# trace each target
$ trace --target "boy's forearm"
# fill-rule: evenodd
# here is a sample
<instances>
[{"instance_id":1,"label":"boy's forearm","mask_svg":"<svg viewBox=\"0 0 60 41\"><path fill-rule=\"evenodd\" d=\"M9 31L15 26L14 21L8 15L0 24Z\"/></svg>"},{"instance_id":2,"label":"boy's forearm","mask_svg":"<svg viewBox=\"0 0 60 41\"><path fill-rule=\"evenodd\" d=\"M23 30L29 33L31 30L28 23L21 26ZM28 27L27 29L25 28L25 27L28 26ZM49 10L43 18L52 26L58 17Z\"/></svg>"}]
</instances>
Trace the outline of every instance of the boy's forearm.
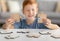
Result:
<instances>
[{"instance_id":1,"label":"boy's forearm","mask_svg":"<svg viewBox=\"0 0 60 41\"><path fill-rule=\"evenodd\" d=\"M7 29L6 25L5 23L2 27L2 29Z\"/></svg>"},{"instance_id":2,"label":"boy's forearm","mask_svg":"<svg viewBox=\"0 0 60 41\"><path fill-rule=\"evenodd\" d=\"M49 24L51 25L46 25L47 28L51 29L55 30L53 29L58 29L60 27L58 25L54 24Z\"/></svg>"},{"instance_id":3,"label":"boy's forearm","mask_svg":"<svg viewBox=\"0 0 60 41\"><path fill-rule=\"evenodd\" d=\"M2 26L2 29L10 29L14 29L14 26L12 25L9 26L5 24ZM10 28L8 28L8 27L9 27Z\"/></svg>"}]
</instances>

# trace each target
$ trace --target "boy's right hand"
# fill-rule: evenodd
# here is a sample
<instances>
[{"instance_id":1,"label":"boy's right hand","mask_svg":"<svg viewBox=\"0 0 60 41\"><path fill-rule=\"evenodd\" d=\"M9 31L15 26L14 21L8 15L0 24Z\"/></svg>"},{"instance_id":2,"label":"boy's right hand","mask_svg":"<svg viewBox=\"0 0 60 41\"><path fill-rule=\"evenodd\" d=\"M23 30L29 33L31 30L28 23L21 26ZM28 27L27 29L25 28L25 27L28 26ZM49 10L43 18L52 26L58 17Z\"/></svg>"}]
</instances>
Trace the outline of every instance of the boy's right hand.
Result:
<instances>
[{"instance_id":1,"label":"boy's right hand","mask_svg":"<svg viewBox=\"0 0 60 41\"><path fill-rule=\"evenodd\" d=\"M7 29L10 28L8 29L13 28L12 25L12 23L13 25L15 21L13 20L15 19L10 18L8 19L7 19L5 23L2 27L3 29Z\"/></svg>"},{"instance_id":2,"label":"boy's right hand","mask_svg":"<svg viewBox=\"0 0 60 41\"><path fill-rule=\"evenodd\" d=\"M12 24L16 21L12 18L10 18L6 20L6 24Z\"/></svg>"}]
</instances>

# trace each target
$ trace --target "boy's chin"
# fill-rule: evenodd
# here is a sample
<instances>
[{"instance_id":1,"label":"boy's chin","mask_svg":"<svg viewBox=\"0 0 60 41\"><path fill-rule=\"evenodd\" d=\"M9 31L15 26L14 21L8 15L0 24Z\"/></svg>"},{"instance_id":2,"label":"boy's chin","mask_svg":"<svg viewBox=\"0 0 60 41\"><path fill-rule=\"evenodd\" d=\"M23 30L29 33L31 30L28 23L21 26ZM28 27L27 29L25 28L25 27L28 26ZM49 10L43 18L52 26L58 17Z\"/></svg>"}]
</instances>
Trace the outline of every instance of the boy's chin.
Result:
<instances>
[{"instance_id":1,"label":"boy's chin","mask_svg":"<svg viewBox=\"0 0 60 41\"><path fill-rule=\"evenodd\" d=\"M34 19L34 17L30 17L27 19Z\"/></svg>"}]
</instances>

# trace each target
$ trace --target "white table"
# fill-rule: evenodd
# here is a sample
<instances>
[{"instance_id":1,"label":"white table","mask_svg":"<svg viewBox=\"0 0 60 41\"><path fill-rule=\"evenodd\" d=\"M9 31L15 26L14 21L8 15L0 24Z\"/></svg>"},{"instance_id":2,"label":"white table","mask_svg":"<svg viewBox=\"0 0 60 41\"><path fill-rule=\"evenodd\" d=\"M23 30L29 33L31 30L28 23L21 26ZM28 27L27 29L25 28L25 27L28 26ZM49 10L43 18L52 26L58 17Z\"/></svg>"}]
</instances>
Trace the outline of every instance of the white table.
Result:
<instances>
[{"instance_id":1,"label":"white table","mask_svg":"<svg viewBox=\"0 0 60 41\"><path fill-rule=\"evenodd\" d=\"M21 33L19 38L13 39L6 39L3 37L7 35L5 34L0 34L0 41L60 41L60 39L56 39L49 36L51 35L42 35L38 38L30 38L26 37L26 34L23 34ZM41 31L47 31L45 30L49 31L51 30L43 29L13 29L15 30L10 30L13 31L15 33L17 32L15 31L22 30L20 31L25 30L23 31L28 30L32 33L38 33L39 31L43 32ZM0 30L1 32L1 28ZM53 33L54 33L54 32L53 31Z\"/></svg>"}]
</instances>

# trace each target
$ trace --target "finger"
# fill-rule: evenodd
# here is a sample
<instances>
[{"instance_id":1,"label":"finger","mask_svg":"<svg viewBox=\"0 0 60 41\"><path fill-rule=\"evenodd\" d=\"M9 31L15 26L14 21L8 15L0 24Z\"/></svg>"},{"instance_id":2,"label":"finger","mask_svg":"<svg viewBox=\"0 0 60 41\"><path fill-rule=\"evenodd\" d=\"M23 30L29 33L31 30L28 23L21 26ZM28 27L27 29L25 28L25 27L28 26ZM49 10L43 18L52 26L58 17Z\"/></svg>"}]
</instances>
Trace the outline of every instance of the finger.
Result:
<instances>
[{"instance_id":1,"label":"finger","mask_svg":"<svg viewBox=\"0 0 60 41\"><path fill-rule=\"evenodd\" d=\"M48 23L47 22L47 19L45 18L42 19L44 24Z\"/></svg>"},{"instance_id":2,"label":"finger","mask_svg":"<svg viewBox=\"0 0 60 41\"><path fill-rule=\"evenodd\" d=\"M15 21L12 19L8 19L9 24L10 23L13 23Z\"/></svg>"},{"instance_id":3,"label":"finger","mask_svg":"<svg viewBox=\"0 0 60 41\"><path fill-rule=\"evenodd\" d=\"M51 20L49 19L47 19L47 21L50 25L51 24Z\"/></svg>"},{"instance_id":4,"label":"finger","mask_svg":"<svg viewBox=\"0 0 60 41\"><path fill-rule=\"evenodd\" d=\"M48 20L45 18L41 19L45 22Z\"/></svg>"},{"instance_id":5,"label":"finger","mask_svg":"<svg viewBox=\"0 0 60 41\"><path fill-rule=\"evenodd\" d=\"M50 25L51 24L51 20L49 19L43 19L44 24L46 25Z\"/></svg>"}]
</instances>

